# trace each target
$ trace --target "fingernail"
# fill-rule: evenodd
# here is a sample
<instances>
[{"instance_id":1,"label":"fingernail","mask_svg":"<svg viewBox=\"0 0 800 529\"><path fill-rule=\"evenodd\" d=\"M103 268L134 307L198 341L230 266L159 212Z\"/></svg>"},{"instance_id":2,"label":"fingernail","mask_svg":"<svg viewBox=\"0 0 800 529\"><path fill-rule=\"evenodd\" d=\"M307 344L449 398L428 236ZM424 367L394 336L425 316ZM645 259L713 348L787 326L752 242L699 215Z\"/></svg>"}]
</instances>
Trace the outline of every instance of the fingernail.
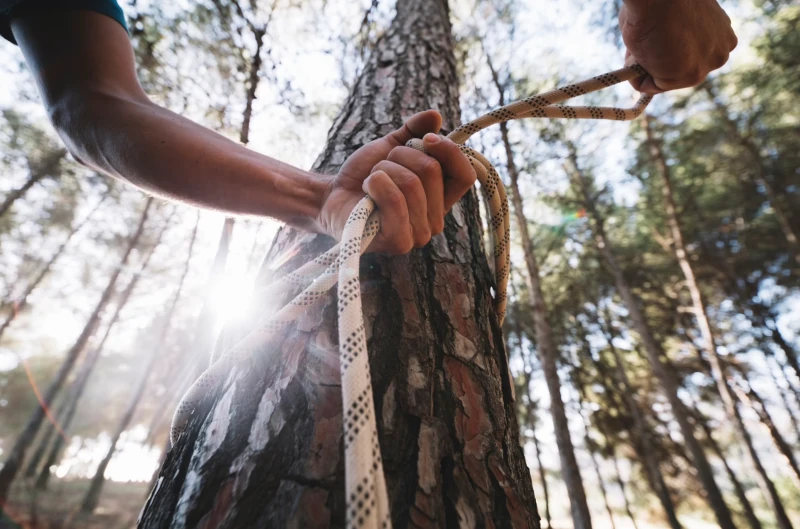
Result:
<instances>
[{"instance_id":1,"label":"fingernail","mask_svg":"<svg viewBox=\"0 0 800 529\"><path fill-rule=\"evenodd\" d=\"M438 143L441 139L438 135L431 133L427 133L423 138L426 143L433 144Z\"/></svg>"}]
</instances>

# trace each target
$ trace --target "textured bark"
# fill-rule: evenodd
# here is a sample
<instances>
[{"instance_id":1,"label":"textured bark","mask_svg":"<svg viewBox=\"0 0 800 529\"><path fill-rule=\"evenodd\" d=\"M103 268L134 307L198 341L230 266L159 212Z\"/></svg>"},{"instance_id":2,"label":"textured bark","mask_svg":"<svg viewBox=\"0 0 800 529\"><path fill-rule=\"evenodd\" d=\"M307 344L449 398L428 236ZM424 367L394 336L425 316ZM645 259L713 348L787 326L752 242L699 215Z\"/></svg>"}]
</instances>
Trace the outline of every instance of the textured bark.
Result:
<instances>
[{"instance_id":1,"label":"textured bark","mask_svg":"<svg viewBox=\"0 0 800 529\"><path fill-rule=\"evenodd\" d=\"M131 278L120 296L110 320L100 341L90 352L83 361L66 397L63 412L58 414L58 419L61 429L61 435L56 437L44 465L39 472L35 485L37 490L42 490L47 487L51 474L51 467L57 464L60 459L64 444L67 440L66 435L69 431L81 397L104 349L106 342L119 319L120 314L127 304L149 264L151 259L160 243L172 217L172 215L164 224L157 237L155 242L145 256L137 273ZM38 448L36 453L29 464L29 470L35 471L38 466L37 456L41 458ZM47 424L48 434L56 433L53 425ZM47 443L41 443L40 449L46 448Z\"/></svg>"},{"instance_id":2,"label":"textured bark","mask_svg":"<svg viewBox=\"0 0 800 529\"><path fill-rule=\"evenodd\" d=\"M722 529L735 529L730 511L725 503L721 492L714 478L712 467L696 437L685 406L678 396L678 381L673 371L665 366L665 353L653 335L638 301L628 283L612 249L605 232L604 220L595 206L586 177L579 169L576 160L576 156L573 150L565 167L579 195L583 197L584 205L589 215L597 247L614 279L617 290L627 309L634 328L639 336L654 374L658 380L670 404L673 416L678 423L696 470L706 492L706 498L715 515L718 523Z\"/></svg>"},{"instance_id":3,"label":"textured bark","mask_svg":"<svg viewBox=\"0 0 800 529\"><path fill-rule=\"evenodd\" d=\"M147 387L148 382L153 372L153 366L156 365L163 353L164 346L172 326L172 322L176 308L180 300L194 250L195 237L191 237L184 266L175 293L161 323L161 328L152 348L145 360L143 370L135 387L127 407L118 423L108 450L98 467L81 504L79 512L83 516L91 514L97 505L105 480L105 472L116 450L117 443L122 434L128 427Z\"/></svg>"},{"instance_id":4,"label":"textured bark","mask_svg":"<svg viewBox=\"0 0 800 529\"><path fill-rule=\"evenodd\" d=\"M23 293L14 301L12 310L3 321L0 325L0 338L14 320L27 306L27 302L29 297L47 276L55 263L61 256L74 236L86 225L100 206L105 200L105 198L100 201L80 223L70 231L67 237L41 269L31 282L27 285Z\"/></svg>"},{"instance_id":5,"label":"textured bark","mask_svg":"<svg viewBox=\"0 0 800 529\"><path fill-rule=\"evenodd\" d=\"M781 529L788 529L792 527L776 488L766 471L754 447L752 438L745 425L734 393L717 350L713 331L707 311L707 305L688 255L685 245L672 189L671 173L660 142L656 140L652 130L650 119L645 114L643 118L649 150L661 178L662 195L672 242L672 249L684 277L686 287L691 297L693 312L700 330L702 346L711 368L711 373L727 414L745 445L752 464L756 470L756 477L765 493Z\"/></svg>"},{"instance_id":6,"label":"textured bark","mask_svg":"<svg viewBox=\"0 0 800 529\"><path fill-rule=\"evenodd\" d=\"M119 263L114 269L102 294L81 333L67 353L63 362L44 394L43 400L46 405L54 402L55 398L65 382L86 344L95 331L105 308L112 298L119 276L127 264L130 254L137 245L143 232L150 208L153 203L154 198L148 198L143 212L140 217L137 228L128 240L127 246ZM46 414L45 408L39 403L36 407L9 453L0 472L0 510L5 503L10 486L22 463L26 452L33 440Z\"/></svg>"},{"instance_id":7,"label":"textured bark","mask_svg":"<svg viewBox=\"0 0 800 529\"><path fill-rule=\"evenodd\" d=\"M503 337L491 307L490 288L492 281L482 250L477 198L471 192L447 218L445 232L423 249L395 259L373 254L362 259L362 287L379 435L395 527L539 527L529 472L524 462L507 374ZM264 344L257 359L234 370L225 385L208 398L168 457L140 519L140 528L229 527L342 527L345 519L341 392L335 337L336 309L332 293L312 308L279 340ZM318 171L334 173L347 156L361 145L400 126L403 118L428 107L440 110L449 129L455 125L459 116L456 72L447 6L444 0L406 0L398 3L395 21L377 45L329 135L329 142L315 167ZM270 257L293 256L278 273L295 268L332 243L325 237L284 229L277 235Z\"/></svg>"},{"instance_id":8,"label":"textured bark","mask_svg":"<svg viewBox=\"0 0 800 529\"><path fill-rule=\"evenodd\" d=\"M518 184L519 174L515 164L512 147L509 139L507 122L503 122L499 125L507 162L507 170L510 181L510 195L515 219L522 243L527 271L529 302L533 318L537 352L541 363L550 399L550 407L561 464L562 475L568 492L573 522L576 529L591 529L592 523L580 470L575 455L564 404L561 395L561 383L558 373L558 350L555 344L551 326L547 318L547 307L542 290L538 265L523 208L523 203ZM499 106L506 105L503 87L490 60L489 65L495 85L499 93Z\"/></svg>"}]
</instances>

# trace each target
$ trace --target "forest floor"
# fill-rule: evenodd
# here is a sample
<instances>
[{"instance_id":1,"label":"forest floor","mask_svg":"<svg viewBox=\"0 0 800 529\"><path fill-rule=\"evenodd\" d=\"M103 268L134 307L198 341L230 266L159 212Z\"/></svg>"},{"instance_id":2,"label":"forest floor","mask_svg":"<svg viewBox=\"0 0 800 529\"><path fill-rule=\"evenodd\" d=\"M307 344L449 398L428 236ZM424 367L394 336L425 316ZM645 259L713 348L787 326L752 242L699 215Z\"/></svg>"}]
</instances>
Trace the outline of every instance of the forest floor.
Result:
<instances>
[{"instance_id":1,"label":"forest floor","mask_svg":"<svg viewBox=\"0 0 800 529\"><path fill-rule=\"evenodd\" d=\"M98 506L92 516L87 519L71 518L77 510L89 485L89 480L60 480L54 479L48 490L34 494L32 487L23 483L12 488L10 500L5 514L0 516L0 529L130 529L135 527L138 514L146 499L147 483L126 483L107 481L104 486Z\"/></svg>"}]
</instances>

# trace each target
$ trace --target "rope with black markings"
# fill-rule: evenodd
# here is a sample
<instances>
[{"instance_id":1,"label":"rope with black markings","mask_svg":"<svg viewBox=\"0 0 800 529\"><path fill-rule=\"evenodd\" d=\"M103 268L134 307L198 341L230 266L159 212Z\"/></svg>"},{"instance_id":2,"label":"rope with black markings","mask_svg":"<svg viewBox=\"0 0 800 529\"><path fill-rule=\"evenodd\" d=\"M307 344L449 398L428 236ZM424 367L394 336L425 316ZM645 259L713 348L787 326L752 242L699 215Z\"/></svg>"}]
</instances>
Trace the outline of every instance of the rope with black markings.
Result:
<instances>
[{"instance_id":1,"label":"rope with black markings","mask_svg":"<svg viewBox=\"0 0 800 529\"><path fill-rule=\"evenodd\" d=\"M253 332L214 361L184 395L173 417L170 434L173 445L185 429L193 410L206 393L223 382L236 364L253 357L259 346L295 320L338 282L338 328L343 409L346 488L346 523L348 528L391 528L391 519L377 431L362 307L359 274L359 258L381 228L373 200L366 195L353 209L345 226L340 243L294 272L280 278L270 285L264 295L280 292L287 288L303 288L302 292L285 306L259 324ZM482 155L464 144L471 136L492 125L516 119L543 118L633 120L643 112L652 97L644 94L630 109L606 107L559 105L564 101L646 75L646 71L638 64L584 81L517 101L484 115L458 128L447 136L469 157L490 209L489 223L494 241L496 285L495 307L498 319L502 323L506 310L506 292L510 266L509 210L504 186L492 164ZM421 140L411 140L408 145L424 152Z\"/></svg>"}]
</instances>

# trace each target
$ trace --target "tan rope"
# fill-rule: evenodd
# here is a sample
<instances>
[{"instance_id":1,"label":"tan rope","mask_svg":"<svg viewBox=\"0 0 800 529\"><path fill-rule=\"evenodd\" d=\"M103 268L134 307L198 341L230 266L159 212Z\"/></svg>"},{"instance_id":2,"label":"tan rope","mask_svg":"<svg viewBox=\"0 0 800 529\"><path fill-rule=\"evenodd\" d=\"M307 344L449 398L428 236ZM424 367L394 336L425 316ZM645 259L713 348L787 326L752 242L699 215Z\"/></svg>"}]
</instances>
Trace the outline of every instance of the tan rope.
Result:
<instances>
[{"instance_id":1,"label":"tan rope","mask_svg":"<svg viewBox=\"0 0 800 529\"><path fill-rule=\"evenodd\" d=\"M306 287L297 297L257 326L256 330L213 362L184 395L173 417L171 437L173 445L185 429L195 407L208 391L223 382L236 364L253 356L260 345L295 320L338 282L338 327L342 392L347 511L347 528L390 528L391 519L377 430L362 309L358 260L380 229L373 199L367 196L355 206L345 226L341 242L309 263L269 285L264 295L271 296L289 287ZM489 205L490 213L489 225L493 233L496 282L495 306L498 319L502 324L506 310L506 293L510 264L510 230L508 205L504 186L492 164L481 154L463 144L475 133L497 123L524 118L541 118L630 120L640 115L652 97L643 95L631 109L586 106L572 107L557 104L647 74L639 65L633 65L595 78L511 103L462 126L448 135L470 159ZM421 140L411 140L408 145L424 152Z\"/></svg>"}]
</instances>

